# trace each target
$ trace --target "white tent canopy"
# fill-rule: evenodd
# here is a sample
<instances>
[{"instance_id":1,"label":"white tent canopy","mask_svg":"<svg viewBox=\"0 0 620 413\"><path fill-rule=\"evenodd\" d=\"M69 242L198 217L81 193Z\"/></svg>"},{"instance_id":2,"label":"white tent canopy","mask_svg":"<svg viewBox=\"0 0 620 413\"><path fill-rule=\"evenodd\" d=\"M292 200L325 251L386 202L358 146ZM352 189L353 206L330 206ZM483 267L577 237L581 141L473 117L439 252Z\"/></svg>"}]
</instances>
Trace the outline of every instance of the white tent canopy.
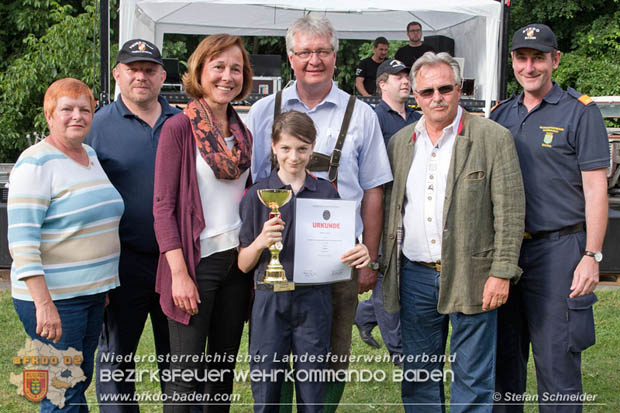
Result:
<instances>
[{"instance_id":1,"label":"white tent canopy","mask_svg":"<svg viewBox=\"0 0 620 413\"><path fill-rule=\"evenodd\" d=\"M464 58L464 78L475 78L476 86L475 98L486 100L487 112L491 101L497 98L499 77L502 3L494 0L380 0L274 0L270 1L246 0L121 0L119 44L133 38L140 38L151 41L161 48L165 33L201 34L228 33L243 36L277 35L284 36L288 25L295 19L309 13L315 13L327 16L335 27L340 39L374 39L379 36L384 36L390 40L407 40L405 29L409 21L420 21L425 35L443 35L455 39L455 56Z\"/></svg>"}]
</instances>

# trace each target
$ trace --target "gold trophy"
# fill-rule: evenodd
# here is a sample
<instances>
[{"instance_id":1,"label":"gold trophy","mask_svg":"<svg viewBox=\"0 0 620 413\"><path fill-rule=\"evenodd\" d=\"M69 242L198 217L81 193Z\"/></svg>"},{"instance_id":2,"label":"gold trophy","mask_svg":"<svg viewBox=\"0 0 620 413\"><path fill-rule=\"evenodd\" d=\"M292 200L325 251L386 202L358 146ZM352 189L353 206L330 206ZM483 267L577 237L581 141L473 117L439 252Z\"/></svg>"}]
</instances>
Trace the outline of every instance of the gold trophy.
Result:
<instances>
[{"instance_id":1,"label":"gold trophy","mask_svg":"<svg viewBox=\"0 0 620 413\"><path fill-rule=\"evenodd\" d=\"M294 290L294 283L287 280L283 267L279 260L279 254L283 247L282 242L277 242L272 244L269 248L271 254L271 258L266 270L264 277L263 282L271 286L274 292L285 291L290 291ZM269 215L269 219L280 216L279 208L289 202L292 196L292 191L287 189L262 189L257 191L258 198L264 205L271 209Z\"/></svg>"}]
</instances>

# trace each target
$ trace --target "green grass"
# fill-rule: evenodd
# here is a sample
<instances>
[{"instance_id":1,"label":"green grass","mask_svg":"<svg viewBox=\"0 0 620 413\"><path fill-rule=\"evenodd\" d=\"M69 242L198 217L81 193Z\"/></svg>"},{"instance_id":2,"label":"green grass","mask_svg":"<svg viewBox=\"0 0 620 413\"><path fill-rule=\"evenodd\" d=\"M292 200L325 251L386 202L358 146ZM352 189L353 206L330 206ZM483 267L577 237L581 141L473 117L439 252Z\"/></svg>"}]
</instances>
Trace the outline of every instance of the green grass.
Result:
<instances>
[{"instance_id":1,"label":"green grass","mask_svg":"<svg viewBox=\"0 0 620 413\"><path fill-rule=\"evenodd\" d=\"M585 406L583 412L614 412L620 410L620 364L617 357L620 352L620 290L598 292L599 301L595 306L595 314L597 329L597 344L583 353L583 380L585 392L597 395L596 402L602 404ZM3 413L38 412L38 404L30 402L15 393L15 387L9 381L9 372L20 373L22 369L12 364L12 358L23 345L26 336L13 308L9 291L0 291L0 324L3 333L0 339L0 404ZM351 368L358 370L384 370L388 379L381 382L374 381L359 383L352 382L347 385L339 412L401 412L400 401L400 385L391 380L394 367L389 363L361 363L352 363ZM231 412L250 412L252 400L250 383L235 383L235 392L241 394L241 400L232 406ZM354 329L352 355L375 355L380 356L386 353L384 345L381 349L373 349L362 343ZM154 354L151 329L148 323L137 353L141 354ZM530 356L528 383L528 393L535 394L536 384L533 366ZM159 392L159 383L142 382L137 384L138 391ZM87 391L87 396L91 412L98 412L93 383ZM141 404L141 412L162 412L161 404ZM247 329L245 330L240 352L247 355ZM525 412L536 412L538 408L534 405L527 405ZM140 369L156 368L155 364L139 364ZM248 363L237 364L237 370L248 369ZM380 341L379 331L375 328L374 335Z\"/></svg>"}]
</instances>

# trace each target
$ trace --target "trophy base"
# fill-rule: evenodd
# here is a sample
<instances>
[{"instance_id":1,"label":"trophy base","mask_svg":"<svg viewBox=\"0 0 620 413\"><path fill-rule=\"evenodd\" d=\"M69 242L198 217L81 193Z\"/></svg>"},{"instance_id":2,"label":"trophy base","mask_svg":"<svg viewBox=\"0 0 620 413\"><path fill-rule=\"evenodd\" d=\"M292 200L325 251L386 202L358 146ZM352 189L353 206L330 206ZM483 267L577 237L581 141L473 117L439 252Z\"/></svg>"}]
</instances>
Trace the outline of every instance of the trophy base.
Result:
<instances>
[{"instance_id":1,"label":"trophy base","mask_svg":"<svg viewBox=\"0 0 620 413\"><path fill-rule=\"evenodd\" d=\"M256 289L259 290L278 292L292 291L295 290L295 286L294 282L268 282L256 281Z\"/></svg>"}]
</instances>

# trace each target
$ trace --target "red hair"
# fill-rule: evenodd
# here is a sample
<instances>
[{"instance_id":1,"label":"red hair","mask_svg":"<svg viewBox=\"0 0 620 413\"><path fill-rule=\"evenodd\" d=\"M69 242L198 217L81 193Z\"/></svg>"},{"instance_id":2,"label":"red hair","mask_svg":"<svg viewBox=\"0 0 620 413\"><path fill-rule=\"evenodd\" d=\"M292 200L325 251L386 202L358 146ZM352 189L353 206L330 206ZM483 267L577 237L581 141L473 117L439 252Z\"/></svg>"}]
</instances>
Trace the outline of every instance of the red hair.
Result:
<instances>
[{"instance_id":1,"label":"red hair","mask_svg":"<svg viewBox=\"0 0 620 413\"><path fill-rule=\"evenodd\" d=\"M44 99L43 106L46 117L50 117L56 108L57 102L61 97L69 97L75 99L85 95L89 99L92 111L94 112L95 106L95 100L91 90L89 88L85 83L77 79L71 78L64 78L55 81L50 85L45 94Z\"/></svg>"}]
</instances>

